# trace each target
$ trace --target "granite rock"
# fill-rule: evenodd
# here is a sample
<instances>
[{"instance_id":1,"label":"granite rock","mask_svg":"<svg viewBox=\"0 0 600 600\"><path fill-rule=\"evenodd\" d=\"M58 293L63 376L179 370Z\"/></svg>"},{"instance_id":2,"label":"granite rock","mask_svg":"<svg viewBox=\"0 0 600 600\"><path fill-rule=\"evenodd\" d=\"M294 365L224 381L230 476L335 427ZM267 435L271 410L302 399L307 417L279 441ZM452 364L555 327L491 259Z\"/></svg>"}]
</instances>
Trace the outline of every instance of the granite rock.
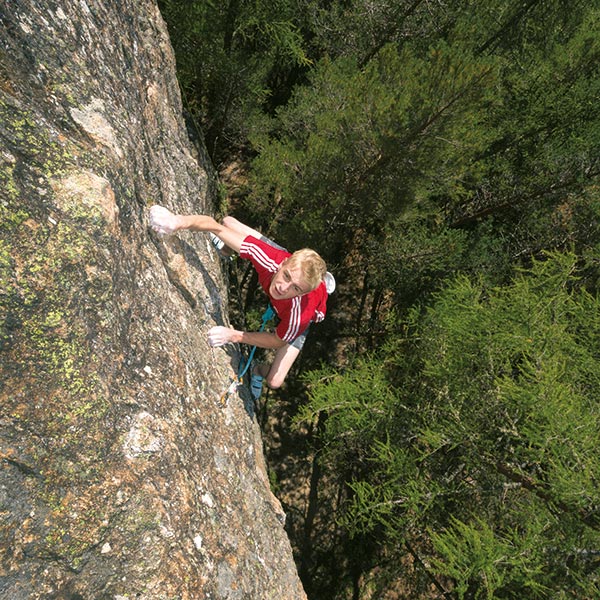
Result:
<instances>
[{"instance_id":1,"label":"granite rock","mask_svg":"<svg viewBox=\"0 0 600 600\"><path fill-rule=\"evenodd\" d=\"M205 233L158 238L148 227L148 207L158 203L180 212L212 212L216 195L215 175L202 146L193 147L186 134L172 50L164 22L154 0L3 0L0 4L0 530L0 597L13 600L60 599L305 599L282 522L285 515L269 487L258 426L246 388L222 399L239 361L235 348L211 349L205 335L212 325L227 323L226 281L222 266Z\"/></svg>"}]
</instances>

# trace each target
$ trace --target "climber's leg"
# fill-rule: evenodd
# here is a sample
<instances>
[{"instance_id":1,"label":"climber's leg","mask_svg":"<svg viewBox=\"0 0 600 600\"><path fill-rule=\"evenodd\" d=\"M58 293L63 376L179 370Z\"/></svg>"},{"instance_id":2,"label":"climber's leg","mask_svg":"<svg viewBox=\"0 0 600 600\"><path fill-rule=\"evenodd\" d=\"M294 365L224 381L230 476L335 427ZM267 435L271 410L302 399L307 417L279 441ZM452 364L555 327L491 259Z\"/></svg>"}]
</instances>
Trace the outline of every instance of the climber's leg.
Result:
<instances>
[{"instance_id":1,"label":"climber's leg","mask_svg":"<svg viewBox=\"0 0 600 600\"><path fill-rule=\"evenodd\" d=\"M268 386L273 389L281 387L289 371L302 350L310 325L302 334L291 343L284 346L276 351L274 359L270 366L266 365L259 365L257 370L265 379Z\"/></svg>"},{"instance_id":2,"label":"climber's leg","mask_svg":"<svg viewBox=\"0 0 600 600\"><path fill-rule=\"evenodd\" d=\"M258 231L248 226L231 216L227 216L223 218L222 224L227 227L245 236L251 236L263 241L278 249L285 250L284 248L262 234Z\"/></svg>"}]
</instances>

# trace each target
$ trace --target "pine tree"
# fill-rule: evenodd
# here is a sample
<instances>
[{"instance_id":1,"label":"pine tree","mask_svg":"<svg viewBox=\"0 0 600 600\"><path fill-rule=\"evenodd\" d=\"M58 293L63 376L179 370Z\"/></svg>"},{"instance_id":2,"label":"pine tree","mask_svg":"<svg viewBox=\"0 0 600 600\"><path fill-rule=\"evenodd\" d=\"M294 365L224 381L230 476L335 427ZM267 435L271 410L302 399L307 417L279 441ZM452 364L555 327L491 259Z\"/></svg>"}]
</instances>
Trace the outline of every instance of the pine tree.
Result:
<instances>
[{"instance_id":1,"label":"pine tree","mask_svg":"<svg viewBox=\"0 0 600 600\"><path fill-rule=\"evenodd\" d=\"M554 254L515 277L510 286L490 287L482 281L459 277L438 295L430 308L413 312L405 342L391 341L382 355L359 361L355 367L313 386L305 418L318 411L328 414L323 442L323 460L331 461L334 472L350 473L342 522L354 536L375 535L387 552L400 556L409 548L430 565L430 575L461 598L566 597L591 598L599 583L593 574L600 534L597 439L600 424L600 351L600 301L579 285L575 255Z\"/></svg>"},{"instance_id":2,"label":"pine tree","mask_svg":"<svg viewBox=\"0 0 600 600\"><path fill-rule=\"evenodd\" d=\"M178 77L184 98L185 108L200 130L197 134L204 138L211 158L217 163L246 144L250 116L268 108L273 97L280 93L285 97L295 70L305 68L310 64L301 30L301 15L296 11L297 3L285 0L250 2L246 0L229 0L223 3L198 0L160 0L159 5L167 23L176 55Z\"/></svg>"}]
</instances>

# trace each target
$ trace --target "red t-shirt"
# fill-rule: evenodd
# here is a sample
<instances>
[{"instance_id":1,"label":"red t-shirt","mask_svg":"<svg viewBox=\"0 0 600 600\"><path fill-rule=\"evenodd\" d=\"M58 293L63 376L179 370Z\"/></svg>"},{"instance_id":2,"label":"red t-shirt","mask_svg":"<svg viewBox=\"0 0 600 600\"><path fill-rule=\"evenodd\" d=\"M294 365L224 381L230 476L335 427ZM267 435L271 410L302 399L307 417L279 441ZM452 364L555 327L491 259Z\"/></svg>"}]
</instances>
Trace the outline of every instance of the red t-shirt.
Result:
<instances>
[{"instance_id":1,"label":"red t-shirt","mask_svg":"<svg viewBox=\"0 0 600 600\"><path fill-rule=\"evenodd\" d=\"M258 275L260 285L269 297L271 303L280 320L276 328L276 332L279 338L289 343L303 333L312 321L319 322L324 319L326 312L327 291L324 282L321 282L317 288L306 294L291 299L275 300L269 295L269 289L272 278L283 262L291 253L276 248L263 241L251 236L247 236L240 246L240 256L251 261Z\"/></svg>"}]
</instances>

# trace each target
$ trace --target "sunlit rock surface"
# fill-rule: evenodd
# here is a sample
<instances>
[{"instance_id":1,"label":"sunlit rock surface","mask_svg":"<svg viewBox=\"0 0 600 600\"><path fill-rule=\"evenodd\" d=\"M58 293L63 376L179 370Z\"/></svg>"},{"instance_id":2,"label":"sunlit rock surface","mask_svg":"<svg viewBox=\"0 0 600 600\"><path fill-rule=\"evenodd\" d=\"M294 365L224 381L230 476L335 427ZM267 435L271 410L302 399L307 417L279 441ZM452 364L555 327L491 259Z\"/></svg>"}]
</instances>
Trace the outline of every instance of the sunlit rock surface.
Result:
<instances>
[{"instance_id":1,"label":"sunlit rock surface","mask_svg":"<svg viewBox=\"0 0 600 600\"><path fill-rule=\"evenodd\" d=\"M180 211L211 212L214 199L214 178L202 148L192 149L186 135L171 46L156 4L149 0L96 1L13 0L0 2L0 459L0 597L12 600L55 599L305 599L294 565L280 506L269 490L258 429L246 391L221 402L238 360L233 351L208 348L206 329L225 322L227 309L222 268L204 233L159 240L147 227L148 206L159 203Z\"/></svg>"}]
</instances>

